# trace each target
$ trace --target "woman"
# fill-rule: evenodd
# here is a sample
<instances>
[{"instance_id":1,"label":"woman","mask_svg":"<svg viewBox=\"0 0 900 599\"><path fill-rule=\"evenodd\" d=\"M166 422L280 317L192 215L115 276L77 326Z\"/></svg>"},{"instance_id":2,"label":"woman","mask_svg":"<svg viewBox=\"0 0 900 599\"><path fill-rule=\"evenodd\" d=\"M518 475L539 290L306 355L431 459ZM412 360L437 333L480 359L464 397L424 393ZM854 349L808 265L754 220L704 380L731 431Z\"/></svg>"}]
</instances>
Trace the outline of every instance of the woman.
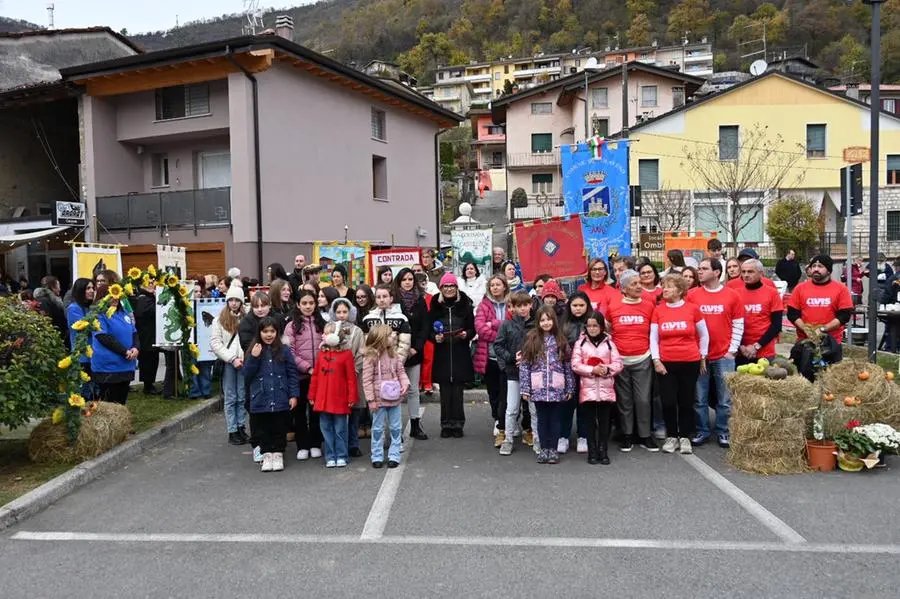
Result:
<instances>
[{"instance_id":1,"label":"woman","mask_svg":"<svg viewBox=\"0 0 900 599\"><path fill-rule=\"evenodd\" d=\"M428 309L424 298L415 280L415 276L411 269L403 268L398 273L393 284L393 293L394 301L400 304L402 313L406 316L411 330L411 339L409 353L404 365L404 369L409 380L409 386L406 396L411 437L418 440L425 440L429 439L420 422L420 400L419 389L421 372L425 343L428 337Z\"/></svg>"},{"instance_id":2,"label":"woman","mask_svg":"<svg viewBox=\"0 0 900 599\"><path fill-rule=\"evenodd\" d=\"M686 267L684 256L682 251L678 249L669 249L666 254L666 260L667 268L664 272L663 275L678 273Z\"/></svg>"},{"instance_id":3,"label":"woman","mask_svg":"<svg viewBox=\"0 0 900 599\"><path fill-rule=\"evenodd\" d=\"M224 398L224 410L229 445L242 445L248 442L250 436L246 433L245 426L248 418L244 403L246 398L243 371L243 361L244 353L237 338L241 320L244 316L243 291L238 285L229 289L226 295L226 305L213 322L210 333L210 346L213 353L223 363L222 380L222 390Z\"/></svg>"},{"instance_id":4,"label":"woman","mask_svg":"<svg viewBox=\"0 0 900 599\"><path fill-rule=\"evenodd\" d=\"M75 281L72 290L72 301L66 309L70 336L70 347L74 349L76 345L76 331L71 327L74 323L84 318L88 313L95 296L95 289L92 279L80 278ZM81 394L89 402L95 398L95 384L91 382L82 383ZM81 355L79 359L82 369L88 376L92 375L90 360L87 356ZM88 328L88 338L90 339L90 328Z\"/></svg>"},{"instance_id":5,"label":"woman","mask_svg":"<svg viewBox=\"0 0 900 599\"><path fill-rule=\"evenodd\" d=\"M726 265L726 282L740 277L740 262L736 258L732 257L727 260Z\"/></svg>"},{"instance_id":6,"label":"woman","mask_svg":"<svg viewBox=\"0 0 900 599\"><path fill-rule=\"evenodd\" d=\"M366 284L361 284L356 290L355 296L357 311L357 319L356 324L361 327L363 319L375 306L374 293L371 287Z\"/></svg>"},{"instance_id":7,"label":"woman","mask_svg":"<svg viewBox=\"0 0 900 599\"><path fill-rule=\"evenodd\" d=\"M91 360L93 379L99 386L101 400L124 405L127 400L130 384L134 380L139 352L139 341L132 315L126 312L120 299L110 297L107 310L100 313L97 317L101 327L93 335L91 347L93 352ZM125 294L117 283L107 288L101 285L102 298L106 293Z\"/></svg>"},{"instance_id":8,"label":"woman","mask_svg":"<svg viewBox=\"0 0 900 599\"><path fill-rule=\"evenodd\" d=\"M662 451L671 454L678 450L683 454L692 454L691 439L695 432L694 404L696 397L696 385L700 373L705 371L705 364L709 341L709 335L699 306L684 300L687 290L687 283L681 275L667 275L662 282L662 301L655 309L652 316L650 335L650 349L655 371L660 375L660 385L667 436Z\"/></svg>"},{"instance_id":9,"label":"woman","mask_svg":"<svg viewBox=\"0 0 900 599\"><path fill-rule=\"evenodd\" d=\"M633 270L626 270L619 277L622 299L613 303L607 316L610 329L624 364L624 369L616 376L615 387L619 419L623 435L619 450L629 452L633 445L636 419L637 441L649 452L658 452L658 446L651 434L653 376L653 366L650 349L650 331L655 302L647 297L642 287L640 274Z\"/></svg>"},{"instance_id":10,"label":"woman","mask_svg":"<svg viewBox=\"0 0 900 599\"><path fill-rule=\"evenodd\" d=\"M347 298L352 304L355 300L355 291L347 285L348 281L348 274L346 268L341 264L336 264L331 272L332 286L338 293L338 297Z\"/></svg>"},{"instance_id":11,"label":"woman","mask_svg":"<svg viewBox=\"0 0 900 599\"><path fill-rule=\"evenodd\" d=\"M681 272L682 277L686 280L689 290L700 286L699 275L697 269L691 266L685 266Z\"/></svg>"},{"instance_id":12,"label":"woman","mask_svg":"<svg viewBox=\"0 0 900 599\"><path fill-rule=\"evenodd\" d=\"M300 384L300 395L298 404L292 412L292 428L297 446L297 459L303 461L311 458L320 458L323 439L319 423L319 415L312 408L308 400L311 378L322 341L322 337L326 323L318 309L316 295L310 290L301 288L290 322L285 329L284 344L289 348L299 374Z\"/></svg>"},{"instance_id":13,"label":"woman","mask_svg":"<svg viewBox=\"0 0 900 599\"><path fill-rule=\"evenodd\" d=\"M220 282L218 276L214 274L208 274L204 276L206 289L209 289L210 297L217 298L224 297L225 293L221 292L219 288L219 284Z\"/></svg>"},{"instance_id":14,"label":"woman","mask_svg":"<svg viewBox=\"0 0 900 599\"><path fill-rule=\"evenodd\" d=\"M441 408L441 438L462 438L465 421L463 402L463 394L466 384L474 379L474 370L469 344L475 333L473 306L469 298L459 291L456 276L448 272L440 280L440 294L432 301L428 321L428 330L435 345L433 371L433 381L440 384Z\"/></svg>"},{"instance_id":15,"label":"woman","mask_svg":"<svg viewBox=\"0 0 900 599\"><path fill-rule=\"evenodd\" d=\"M333 301L341 295L336 288L330 286L319 289L317 296L317 309L326 323L330 321L330 307Z\"/></svg>"},{"instance_id":16,"label":"woman","mask_svg":"<svg viewBox=\"0 0 900 599\"><path fill-rule=\"evenodd\" d=\"M587 282L579 287L577 291L583 291L590 299L593 309L600 312L605 315L611 301L617 298L618 294L612 285L608 284L609 276L609 271L605 262L600 258L594 258L589 262L587 276Z\"/></svg>"},{"instance_id":17,"label":"woman","mask_svg":"<svg viewBox=\"0 0 900 599\"><path fill-rule=\"evenodd\" d=\"M277 280L288 281L288 276L283 266L279 263L273 263L268 266L267 271L268 276L270 284Z\"/></svg>"},{"instance_id":18,"label":"woman","mask_svg":"<svg viewBox=\"0 0 900 599\"><path fill-rule=\"evenodd\" d=\"M662 290L660 286L660 276L654 264L648 262L640 266L638 270L640 285L642 289L643 296L655 304L658 303Z\"/></svg>"},{"instance_id":19,"label":"woman","mask_svg":"<svg viewBox=\"0 0 900 599\"><path fill-rule=\"evenodd\" d=\"M504 261L501 267L501 271L506 279L510 290L510 293L524 289L524 286L518 274L515 263L511 261Z\"/></svg>"},{"instance_id":20,"label":"woman","mask_svg":"<svg viewBox=\"0 0 900 599\"><path fill-rule=\"evenodd\" d=\"M292 308L292 300L293 292L289 283L285 280L277 279L270 285L268 293L271 305L270 316L274 317L279 324L279 334L283 333L287 322L289 321Z\"/></svg>"},{"instance_id":21,"label":"woman","mask_svg":"<svg viewBox=\"0 0 900 599\"><path fill-rule=\"evenodd\" d=\"M507 316L508 285L504 277L495 274L488 282L487 293L479 304L475 316L475 327L477 334L477 342L473 362L475 371L483 376L487 389L493 419L495 424L493 434L495 438L495 447L499 447L506 436L501 437L498 427L499 419L506 415L499 412L501 400L506 394L506 376L498 365L494 345L500 326Z\"/></svg>"},{"instance_id":22,"label":"woman","mask_svg":"<svg viewBox=\"0 0 900 599\"><path fill-rule=\"evenodd\" d=\"M467 262L463 268L463 277L459 282L460 290L467 295L472 302L474 306L479 306L486 293L486 282L481 276L481 274L476 264L472 262Z\"/></svg>"},{"instance_id":23,"label":"woman","mask_svg":"<svg viewBox=\"0 0 900 599\"><path fill-rule=\"evenodd\" d=\"M534 279L531 291L528 293L533 297L540 298L540 294L543 287L548 281L552 279L551 275L547 274L540 274Z\"/></svg>"},{"instance_id":24,"label":"woman","mask_svg":"<svg viewBox=\"0 0 900 599\"><path fill-rule=\"evenodd\" d=\"M429 338L425 344L420 380L420 391L424 391L427 396L432 396L433 392L432 374L434 353L434 344ZM426 308L430 311L433 300L436 295L429 292L434 285L427 277L424 272L416 272L416 266L421 270L421 265L414 265L413 270L415 277L416 283L423 296L426 304Z\"/></svg>"},{"instance_id":25,"label":"woman","mask_svg":"<svg viewBox=\"0 0 900 599\"><path fill-rule=\"evenodd\" d=\"M377 276L378 284L385 284L389 285L393 283L394 276L393 275L393 269L389 266L381 266L378 270Z\"/></svg>"},{"instance_id":26,"label":"woman","mask_svg":"<svg viewBox=\"0 0 900 599\"><path fill-rule=\"evenodd\" d=\"M567 401L563 409L560 433L560 438L557 443L557 451L565 454L568 450L572 427L573 416L576 420L577 442L576 447L577 453L587 453L588 449L587 436L587 422L583 415L578 398L580 382L579 377L575 377L575 391L572 398ZM560 321L562 329L566 336L570 349L574 351L574 346L583 333L587 318L590 313L590 298L582 291L576 291L569 300L563 317Z\"/></svg>"}]
</instances>

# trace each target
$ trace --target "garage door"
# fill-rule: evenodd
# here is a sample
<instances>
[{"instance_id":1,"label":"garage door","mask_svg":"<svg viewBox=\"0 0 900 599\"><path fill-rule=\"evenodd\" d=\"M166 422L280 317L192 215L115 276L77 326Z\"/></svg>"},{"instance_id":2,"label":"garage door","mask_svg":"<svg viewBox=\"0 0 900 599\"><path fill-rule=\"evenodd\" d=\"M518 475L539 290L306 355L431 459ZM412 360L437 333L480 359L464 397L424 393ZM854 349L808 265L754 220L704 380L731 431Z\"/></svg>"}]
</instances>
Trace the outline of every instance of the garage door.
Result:
<instances>
[{"instance_id":1,"label":"garage door","mask_svg":"<svg viewBox=\"0 0 900 599\"><path fill-rule=\"evenodd\" d=\"M223 242L207 242L201 243L185 244L186 252L187 270L189 276L196 275L215 274L221 277L226 274L225 249ZM126 271L133 266L143 269L150 264L157 264L156 245L137 245L122 248L122 257L123 269Z\"/></svg>"}]
</instances>

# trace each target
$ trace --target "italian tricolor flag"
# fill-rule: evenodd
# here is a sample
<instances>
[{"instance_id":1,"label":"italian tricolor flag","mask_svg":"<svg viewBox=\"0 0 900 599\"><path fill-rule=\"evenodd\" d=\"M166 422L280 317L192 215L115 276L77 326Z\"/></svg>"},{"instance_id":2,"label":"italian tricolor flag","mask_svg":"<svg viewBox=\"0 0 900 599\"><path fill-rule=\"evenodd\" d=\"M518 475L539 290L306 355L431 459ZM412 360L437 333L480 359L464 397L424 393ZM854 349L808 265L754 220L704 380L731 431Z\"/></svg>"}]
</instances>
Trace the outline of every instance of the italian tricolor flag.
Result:
<instances>
[{"instance_id":1,"label":"italian tricolor flag","mask_svg":"<svg viewBox=\"0 0 900 599\"><path fill-rule=\"evenodd\" d=\"M587 145L589 150L591 151L592 159L600 159L602 156L602 150L603 146L606 142L605 138L600 136L593 136L587 140Z\"/></svg>"}]
</instances>

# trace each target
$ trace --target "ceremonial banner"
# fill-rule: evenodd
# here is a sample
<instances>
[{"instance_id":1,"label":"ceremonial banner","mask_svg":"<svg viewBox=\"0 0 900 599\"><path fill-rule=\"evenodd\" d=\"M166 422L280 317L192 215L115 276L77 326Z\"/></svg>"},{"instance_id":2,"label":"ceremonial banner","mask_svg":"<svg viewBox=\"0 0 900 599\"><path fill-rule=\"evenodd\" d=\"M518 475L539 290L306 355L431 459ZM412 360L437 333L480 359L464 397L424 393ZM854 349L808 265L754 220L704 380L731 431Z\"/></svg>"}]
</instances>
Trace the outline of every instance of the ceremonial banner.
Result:
<instances>
[{"instance_id":1,"label":"ceremonial banner","mask_svg":"<svg viewBox=\"0 0 900 599\"><path fill-rule=\"evenodd\" d=\"M369 283L373 286L379 282L376 280L379 269L384 266L389 266L394 276L403 268L411 268L413 264L421 263L421 248L395 248L387 250L371 250L369 253Z\"/></svg>"},{"instance_id":2,"label":"ceremonial banner","mask_svg":"<svg viewBox=\"0 0 900 599\"><path fill-rule=\"evenodd\" d=\"M586 271L585 250L581 219L577 216L557 217L547 220L540 220L517 222L514 228L514 237L521 270L521 276L524 281L533 281L539 274L552 273L554 278L583 277Z\"/></svg>"},{"instance_id":3,"label":"ceremonial banner","mask_svg":"<svg viewBox=\"0 0 900 599\"><path fill-rule=\"evenodd\" d=\"M452 269L457 276L462 276L462 270L464 265L469 262L474 262L482 273L489 272L492 262L492 253L493 231L492 226L478 229L451 229Z\"/></svg>"},{"instance_id":4,"label":"ceremonial banner","mask_svg":"<svg viewBox=\"0 0 900 599\"><path fill-rule=\"evenodd\" d=\"M605 260L613 252L624 255L631 254L631 240L628 163L629 153L627 140L610 141L594 138L590 144L561 147L563 193L566 215L581 215L585 247L590 258L599 257Z\"/></svg>"},{"instance_id":5,"label":"ceremonial banner","mask_svg":"<svg viewBox=\"0 0 900 599\"><path fill-rule=\"evenodd\" d=\"M222 298L199 298L194 300L194 310L196 317L195 342L198 347L200 353L197 361L209 361L217 359L210 348L211 328L215 319L217 319L222 309L226 309L227 301L223 296ZM237 338L234 343L238 343Z\"/></svg>"},{"instance_id":6,"label":"ceremonial banner","mask_svg":"<svg viewBox=\"0 0 900 599\"><path fill-rule=\"evenodd\" d=\"M98 244L83 244L75 243L72 247L73 251L74 279L81 278L94 279L96 274L102 270L112 270L122 275L122 265L121 252L119 246Z\"/></svg>"},{"instance_id":7,"label":"ceremonial banner","mask_svg":"<svg viewBox=\"0 0 900 599\"><path fill-rule=\"evenodd\" d=\"M156 304L156 325L155 346L174 349L174 346L181 346L182 331L179 325L180 315L175 304L175 297L170 297L169 301L161 303L158 298ZM193 299L194 287L194 281L182 280L181 284L188 289L187 299ZM156 291L157 298L165 291L165 287L157 286Z\"/></svg>"},{"instance_id":8,"label":"ceremonial banner","mask_svg":"<svg viewBox=\"0 0 900 599\"><path fill-rule=\"evenodd\" d=\"M354 244L324 243L318 242L314 244L313 262L322 266L329 273L336 264L342 264L347 270L349 280L345 283L350 287L356 287L369 279L367 254L369 250L368 244L362 243ZM324 273L320 280L330 281L330 277L325 277Z\"/></svg>"},{"instance_id":9,"label":"ceremonial banner","mask_svg":"<svg viewBox=\"0 0 900 599\"><path fill-rule=\"evenodd\" d=\"M179 279L188 276L186 260L186 248L182 247L157 245L157 266L162 270L171 274L177 275Z\"/></svg>"}]
</instances>

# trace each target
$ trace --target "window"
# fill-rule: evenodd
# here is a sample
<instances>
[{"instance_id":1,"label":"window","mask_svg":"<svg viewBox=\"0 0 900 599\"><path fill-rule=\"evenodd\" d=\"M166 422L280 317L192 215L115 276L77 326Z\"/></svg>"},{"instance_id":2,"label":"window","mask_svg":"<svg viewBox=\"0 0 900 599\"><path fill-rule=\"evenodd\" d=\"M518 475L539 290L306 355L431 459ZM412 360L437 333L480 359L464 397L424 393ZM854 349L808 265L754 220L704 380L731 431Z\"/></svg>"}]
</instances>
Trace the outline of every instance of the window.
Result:
<instances>
[{"instance_id":1,"label":"window","mask_svg":"<svg viewBox=\"0 0 900 599\"><path fill-rule=\"evenodd\" d=\"M156 90L155 98L156 104L156 119L160 121L188 117L210 115L209 90L208 84L197 84L195 85L169 87Z\"/></svg>"},{"instance_id":2,"label":"window","mask_svg":"<svg viewBox=\"0 0 900 599\"><path fill-rule=\"evenodd\" d=\"M537 194L551 194L553 191L553 174L532 174L532 193Z\"/></svg>"},{"instance_id":3,"label":"window","mask_svg":"<svg viewBox=\"0 0 900 599\"><path fill-rule=\"evenodd\" d=\"M641 86L641 107L656 107L658 99L658 90L657 86Z\"/></svg>"},{"instance_id":4,"label":"window","mask_svg":"<svg viewBox=\"0 0 900 599\"><path fill-rule=\"evenodd\" d=\"M608 88L596 88L591 90L591 108L608 108Z\"/></svg>"},{"instance_id":5,"label":"window","mask_svg":"<svg viewBox=\"0 0 900 599\"><path fill-rule=\"evenodd\" d=\"M504 130L503 126L489 125L487 128L487 135L504 135Z\"/></svg>"},{"instance_id":6,"label":"window","mask_svg":"<svg viewBox=\"0 0 900 599\"><path fill-rule=\"evenodd\" d=\"M531 139L531 149L532 153L543 153L552 151L552 133L538 133L536 134L532 134Z\"/></svg>"},{"instance_id":7,"label":"window","mask_svg":"<svg viewBox=\"0 0 900 599\"><path fill-rule=\"evenodd\" d=\"M387 169L386 158L381 156L373 155L372 159L373 181L373 199L385 201L388 199L387 180Z\"/></svg>"},{"instance_id":8,"label":"window","mask_svg":"<svg viewBox=\"0 0 900 599\"><path fill-rule=\"evenodd\" d=\"M887 155L887 185L900 185L900 155Z\"/></svg>"},{"instance_id":9,"label":"window","mask_svg":"<svg viewBox=\"0 0 900 599\"><path fill-rule=\"evenodd\" d=\"M593 135L597 135L601 137L609 137L609 119L605 118L593 117L592 120L592 127Z\"/></svg>"},{"instance_id":10,"label":"window","mask_svg":"<svg viewBox=\"0 0 900 599\"><path fill-rule=\"evenodd\" d=\"M824 158L826 155L826 125L822 124L808 124L806 134L807 158Z\"/></svg>"},{"instance_id":11,"label":"window","mask_svg":"<svg viewBox=\"0 0 900 599\"><path fill-rule=\"evenodd\" d=\"M152 159L151 172L151 187L165 187L169 186L169 160L167 154L153 154L151 158Z\"/></svg>"},{"instance_id":12,"label":"window","mask_svg":"<svg viewBox=\"0 0 900 599\"><path fill-rule=\"evenodd\" d=\"M509 65L504 65L504 74L508 74L509 72Z\"/></svg>"},{"instance_id":13,"label":"window","mask_svg":"<svg viewBox=\"0 0 900 599\"><path fill-rule=\"evenodd\" d=\"M503 152L496 151L491 152L490 168L503 168Z\"/></svg>"},{"instance_id":14,"label":"window","mask_svg":"<svg viewBox=\"0 0 900 599\"><path fill-rule=\"evenodd\" d=\"M371 136L375 139L386 141L386 116L385 112L374 108L371 109Z\"/></svg>"},{"instance_id":15,"label":"window","mask_svg":"<svg viewBox=\"0 0 900 599\"><path fill-rule=\"evenodd\" d=\"M580 59L576 59L575 62L575 66L576 68L581 66L581 62Z\"/></svg>"},{"instance_id":16,"label":"window","mask_svg":"<svg viewBox=\"0 0 900 599\"><path fill-rule=\"evenodd\" d=\"M445 79L446 73L444 72L439 72L438 75L438 79L441 80Z\"/></svg>"},{"instance_id":17,"label":"window","mask_svg":"<svg viewBox=\"0 0 900 599\"><path fill-rule=\"evenodd\" d=\"M642 159L638 160L639 182L642 191L651 191L659 189L659 163L658 159Z\"/></svg>"},{"instance_id":18,"label":"window","mask_svg":"<svg viewBox=\"0 0 900 599\"><path fill-rule=\"evenodd\" d=\"M494 73L494 77L493 77L495 81L499 81L501 79L501 75L499 72L495 72L497 73Z\"/></svg>"},{"instance_id":19,"label":"window","mask_svg":"<svg viewBox=\"0 0 900 599\"><path fill-rule=\"evenodd\" d=\"M896 113L896 99L887 99L882 101L882 109L885 111L893 114Z\"/></svg>"},{"instance_id":20,"label":"window","mask_svg":"<svg viewBox=\"0 0 900 599\"><path fill-rule=\"evenodd\" d=\"M685 91L683 87L672 87L673 101L673 108L677 108L683 106L685 103Z\"/></svg>"},{"instance_id":21,"label":"window","mask_svg":"<svg viewBox=\"0 0 900 599\"><path fill-rule=\"evenodd\" d=\"M737 160L739 156L739 126L728 125L719 127L719 159L723 161L728 160Z\"/></svg>"},{"instance_id":22,"label":"window","mask_svg":"<svg viewBox=\"0 0 900 599\"><path fill-rule=\"evenodd\" d=\"M729 205L714 203L710 204L705 200L700 200L704 203L694 206L694 231L717 232L720 239L724 242L731 242L730 233L723 228L723 224L728 222ZM738 208L736 217L741 227L737 242L759 242L764 241L764 226L763 207L756 205L749 205ZM695 202L697 199L697 194L695 194Z\"/></svg>"},{"instance_id":23,"label":"window","mask_svg":"<svg viewBox=\"0 0 900 599\"><path fill-rule=\"evenodd\" d=\"M539 103L531 103L531 114L535 115L542 114L552 114L552 102L541 102Z\"/></svg>"},{"instance_id":24,"label":"window","mask_svg":"<svg viewBox=\"0 0 900 599\"><path fill-rule=\"evenodd\" d=\"M887 241L900 241L900 211L893 210L895 211L887 211Z\"/></svg>"}]
</instances>

